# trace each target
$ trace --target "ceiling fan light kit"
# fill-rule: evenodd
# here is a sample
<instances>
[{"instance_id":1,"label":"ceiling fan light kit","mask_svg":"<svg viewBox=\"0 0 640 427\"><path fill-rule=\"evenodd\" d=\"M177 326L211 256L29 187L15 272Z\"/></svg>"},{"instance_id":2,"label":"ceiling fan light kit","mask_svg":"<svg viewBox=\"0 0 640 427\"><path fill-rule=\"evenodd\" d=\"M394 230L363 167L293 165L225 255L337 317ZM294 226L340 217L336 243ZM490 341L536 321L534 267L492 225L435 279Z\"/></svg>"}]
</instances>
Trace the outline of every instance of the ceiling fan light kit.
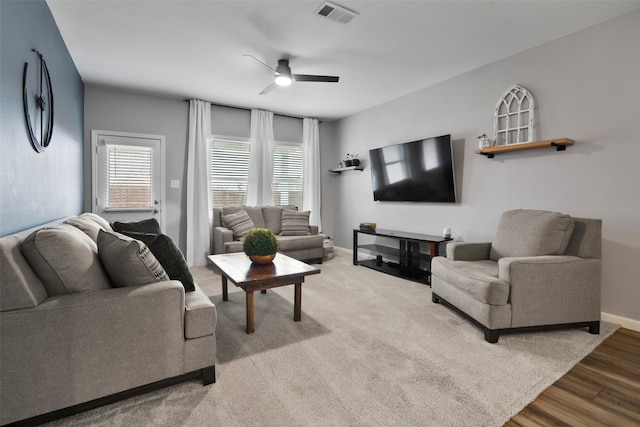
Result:
<instances>
[{"instance_id":1,"label":"ceiling fan light kit","mask_svg":"<svg viewBox=\"0 0 640 427\"><path fill-rule=\"evenodd\" d=\"M279 75L275 77L275 83L279 86L287 86L291 85L292 81L292 78L288 76L284 75Z\"/></svg>"}]
</instances>

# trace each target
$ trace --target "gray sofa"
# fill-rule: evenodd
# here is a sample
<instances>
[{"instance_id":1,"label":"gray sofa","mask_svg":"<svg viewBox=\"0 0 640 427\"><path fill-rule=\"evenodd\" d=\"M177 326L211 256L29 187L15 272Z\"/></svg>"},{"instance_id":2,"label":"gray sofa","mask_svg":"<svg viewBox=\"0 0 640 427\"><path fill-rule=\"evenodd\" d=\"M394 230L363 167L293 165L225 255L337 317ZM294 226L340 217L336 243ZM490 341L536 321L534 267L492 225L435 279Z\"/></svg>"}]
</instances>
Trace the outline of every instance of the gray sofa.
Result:
<instances>
[{"instance_id":1,"label":"gray sofa","mask_svg":"<svg viewBox=\"0 0 640 427\"><path fill-rule=\"evenodd\" d=\"M223 224L223 217L234 214L244 210L255 227L268 228L274 233L278 242L278 252L282 253L299 260L315 262L321 264L323 256L323 238L318 233L318 227L313 225L308 226L308 231L294 231L292 235L284 235L282 219L283 210L298 211L295 206L230 206L219 208L213 208L213 223L211 239L211 250L213 254L243 252L243 242L232 230Z\"/></svg>"},{"instance_id":2,"label":"gray sofa","mask_svg":"<svg viewBox=\"0 0 640 427\"><path fill-rule=\"evenodd\" d=\"M431 261L433 303L445 302L482 327L487 342L495 343L502 333L565 327L588 327L590 333L599 334L600 321L601 247L601 219L573 218L566 214L537 210L513 210L503 212L495 239L490 243L448 243L446 257L436 257Z\"/></svg>"},{"instance_id":3,"label":"gray sofa","mask_svg":"<svg viewBox=\"0 0 640 427\"><path fill-rule=\"evenodd\" d=\"M124 239L109 231L110 225L95 214L84 214L65 223L27 231L0 238L0 324L1 344L0 423L4 425L27 419L40 422L96 406L153 388L194 377L201 378L205 385L215 381L216 341L215 331L217 319L215 306L196 284L194 291L186 293L182 282L170 279L156 266L157 278L134 277L141 283L128 286L125 282L136 275L119 259L131 249L143 253L138 241ZM102 241L125 246L114 246L119 270L115 275L105 267L105 256L111 256ZM115 287L112 279L119 275L119 284Z\"/></svg>"}]
</instances>

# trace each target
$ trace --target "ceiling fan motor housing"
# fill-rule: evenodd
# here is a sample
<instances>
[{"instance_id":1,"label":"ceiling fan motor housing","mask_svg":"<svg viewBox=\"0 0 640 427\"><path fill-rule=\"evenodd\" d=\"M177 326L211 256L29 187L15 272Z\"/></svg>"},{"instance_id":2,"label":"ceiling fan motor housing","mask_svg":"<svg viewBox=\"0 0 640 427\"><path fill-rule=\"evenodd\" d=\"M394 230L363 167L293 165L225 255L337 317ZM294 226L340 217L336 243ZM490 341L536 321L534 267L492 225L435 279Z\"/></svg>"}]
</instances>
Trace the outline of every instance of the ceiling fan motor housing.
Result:
<instances>
[{"instance_id":1,"label":"ceiling fan motor housing","mask_svg":"<svg viewBox=\"0 0 640 427\"><path fill-rule=\"evenodd\" d=\"M287 76L291 78L292 73L290 68L288 64L289 64L289 61L285 59L282 59L278 60L278 65L276 68L276 72L277 74Z\"/></svg>"}]
</instances>

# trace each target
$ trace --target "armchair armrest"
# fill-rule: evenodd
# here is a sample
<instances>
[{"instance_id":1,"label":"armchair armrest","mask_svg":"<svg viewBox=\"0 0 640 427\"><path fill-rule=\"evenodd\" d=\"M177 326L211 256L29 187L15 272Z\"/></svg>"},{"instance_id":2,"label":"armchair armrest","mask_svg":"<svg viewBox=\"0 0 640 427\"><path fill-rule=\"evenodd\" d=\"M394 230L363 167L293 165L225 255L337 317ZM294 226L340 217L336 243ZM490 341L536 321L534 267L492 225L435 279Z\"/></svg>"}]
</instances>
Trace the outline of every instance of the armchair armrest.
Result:
<instances>
[{"instance_id":1,"label":"armchair armrest","mask_svg":"<svg viewBox=\"0 0 640 427\"><path fill-rule=\"evenodd\" d=\"M462 242L450 242L446 247L447 258L454 261L469 261L488 260L491 247L491 243L484 242L480 243Z\"/></svg>"},{"instance_id":2,"label":"armchair armrest","mask_svg":"<svg viewBox=\"0 0 640 427\"><path fill-rule=\"evenodd\" d=\"M212 234L212 248L213 254L221 254L225 253L225 249L224 245L225 243L233 241L233 231L224 227L219 226L217 227L213 227Z\"/></svg>"},{"instance_id":3,"label":"armchair armrest","mask_svg":"<svg viewBox=\"0 0 640 427\"><path fill-rule=\"evenodd\" d=\"M313 235L317 235L319 234L319 230L317 225L310 225L310 234Z\"/></svg>"},{"instance_id":4,"label":"armchair armrest","mask_svg":"<svg viewBox=\"0 0 640 427\"><path fill-rule=\"evenodd\" d=\"M510 300L512 308L512 327L596 321L600 319L600 300L601 260L594 258L582 258L575 256L539 256L537 257L517 257L503 258L498 261L499 271L499 278L509 283L511 287Z\"/></svg>"}]
</instances>

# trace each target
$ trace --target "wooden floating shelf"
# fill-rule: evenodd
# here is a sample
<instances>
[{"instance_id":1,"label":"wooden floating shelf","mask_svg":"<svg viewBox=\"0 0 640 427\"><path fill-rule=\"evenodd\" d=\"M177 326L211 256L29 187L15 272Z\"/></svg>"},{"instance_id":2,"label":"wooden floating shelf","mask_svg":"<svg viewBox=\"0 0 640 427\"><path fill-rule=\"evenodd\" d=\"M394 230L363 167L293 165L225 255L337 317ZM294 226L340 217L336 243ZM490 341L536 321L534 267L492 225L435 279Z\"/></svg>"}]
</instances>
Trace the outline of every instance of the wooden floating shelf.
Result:
<instances>
[{"instance_id":1,"label":"wooden floating shelf","mask_svg":"<svg viewBox=\"0 0 640 427\"><path fill-rule=\"evenodd\" d=\"M345 171L351 171L355 170L362 171L364 170L364 166L353 166L349 167L345 167L341 168L329 169L329 172L333 173L337 173L340 174Z\"/></svg>"},{"instance_id":2,"label":"wooden floating shelf","mask_svg":"<svg viewBox=\"0 0 640 427\"><path fill-rule=\"evenodd\" d=\"M565 151L567 146L574 144L573 139L563 138L556 139L523 143L497 146L485 148L475 151L475 153L484 155L489 158L493 158L495 154L499 154L508 152L542 148L555 147L557 151Z\"/></svg>"}]
</instances>

